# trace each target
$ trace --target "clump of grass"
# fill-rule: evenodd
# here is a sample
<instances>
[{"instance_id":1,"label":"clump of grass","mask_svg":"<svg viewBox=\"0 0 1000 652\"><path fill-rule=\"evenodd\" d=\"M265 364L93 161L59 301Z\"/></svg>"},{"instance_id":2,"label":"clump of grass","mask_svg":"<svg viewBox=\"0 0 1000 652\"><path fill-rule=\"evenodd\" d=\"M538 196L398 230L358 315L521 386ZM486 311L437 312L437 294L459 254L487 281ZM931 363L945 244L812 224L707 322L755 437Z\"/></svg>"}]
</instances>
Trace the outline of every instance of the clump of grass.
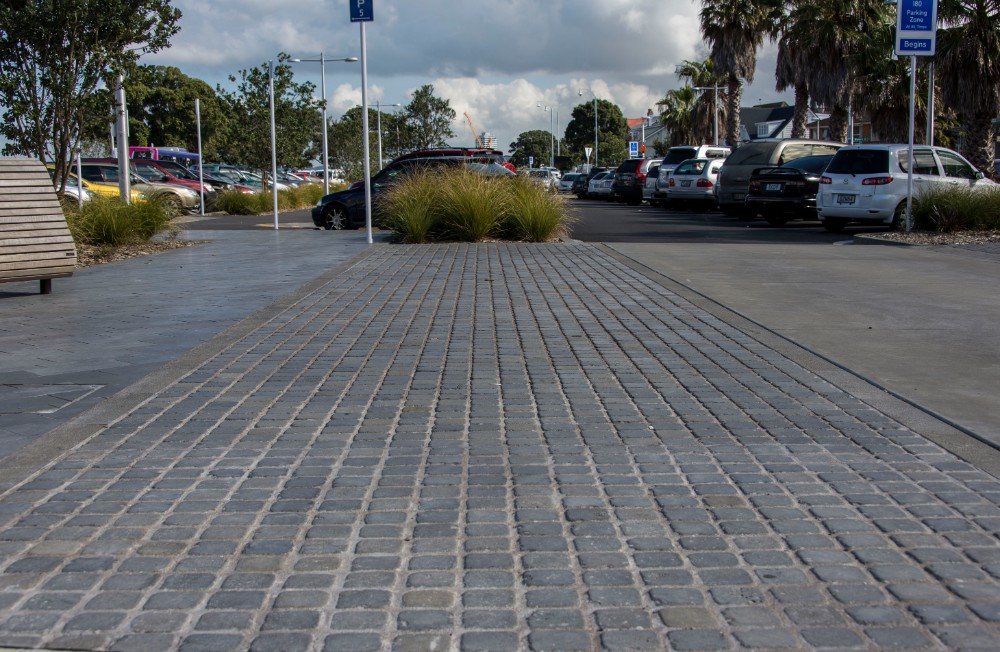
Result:
<instances>
[{"instance_id":1,"label":"clump of grass","mask_svg":"<svg viewBox=\"0 0 1000 652\"><path fill-rule=\"evenodd\" d=\"M504 182L509 180L502 177L493 177L462 167L440 173L441 188L438 196L441 234L449 239L471 242L477 242L497 233L510 196L509 189Z\"/></svg>"},{"instance_id":2,"label":"clump of grass","mask_svg":"<svg viewBox=\"0 0 1000 652\"><path fill-rule=\"evenodd\" d=\"M532 242L545 242L567 234L571 220L568 213L565 198L554 192L545 190L532 180L524 177L520 177L510 180L509 193L510 197L506 205L506 213L503 218L502 231L507 238Z\"/></svg>"},{"instance_id":3,"label":"clump of grass","mask_svg":"<svg viewBox=\"0 0 1000 652\"><path fill-rule=\"evenodd\" d=\"M932 189L914 197L912 210L915 227L919 229L932 230L944 233L967 230L1000 230L1000 188L979 188L955 187Z\"/></svg>"},{"instance_id":4,"label":"clump of grass","mask_svg":"<svg viewBox=\"0 0 1000 652\"><path fill-rule=\"evenodd\" d=\"M393 232L398 240L411 243L432 240L480 241L492 237L539 242L547 241L565 234L571 221L564 199L528 179L486 175L478 171L461 167L444 170L415 171L388 189L380 207L380 217L384 225Z\"/></svg>"},{"instance_id":5,"label":"clump of grass","mask_svg":"<svg viewBox=\"0 0 1000 652\"><path fill-rule=\"evenodd\" d=\"M233 215L255 215L273 211L273 198L270 190L254 193L242 193L234 190L222 191L216 197L214 207L218 210ZM323 195L323 186L319 184L306 184L278 192L278 210L295 210L313 206ZM341 185L330 187L332 193L346 186Z\"/></svg>"},{"instance_id":6,"label":"clump of grass","mask_svg":"<svg viewBox=\"0 0 1000 652\"><path fill-rule=\"evenodd\" d=\"M84 203L81 208L67 212L67 223L70 231L77 243L97 246L118 246L146 242L159 233L171 230L170 220L172 215L172 210L165 202L145 200L126 205L119 197L96 196Z\"/></svg>"},{"instance_id":7,"label":"clump of grass","mask_svg":"<svg viewBox=\"0 0 1000 652\"><path fill-rule=\"evenodd\" d=\"M438 207L441 185L427 170L417 170L388 189L379 209L381 223L395 234L400 241L411 243L423 243L429 239L439 220Z\"/></svg>"}]
</instances>

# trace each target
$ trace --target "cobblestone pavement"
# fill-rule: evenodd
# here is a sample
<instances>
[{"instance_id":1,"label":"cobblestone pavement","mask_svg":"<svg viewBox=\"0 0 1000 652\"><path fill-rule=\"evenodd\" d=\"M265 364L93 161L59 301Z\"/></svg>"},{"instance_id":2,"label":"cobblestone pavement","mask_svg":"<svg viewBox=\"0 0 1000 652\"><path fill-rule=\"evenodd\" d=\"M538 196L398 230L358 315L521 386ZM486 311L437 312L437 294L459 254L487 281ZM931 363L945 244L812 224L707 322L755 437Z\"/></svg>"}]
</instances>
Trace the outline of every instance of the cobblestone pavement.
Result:
<instances>
[{"instance_id":1,"label":"cobblestone pavement","mask_svg":"<svg viewBox=\"0 0 1000 652\"><path fill-rule=\"evenodd\" d=\"M574 245L376 246L249 329L224 333L225 345L151 391L140 386L92 436L0 495L0 645L95 650L509 650L808 648L997 649L1000 612L1000 482L939 448L897 421L593 247Z\"/></svg>"}]
</instances>

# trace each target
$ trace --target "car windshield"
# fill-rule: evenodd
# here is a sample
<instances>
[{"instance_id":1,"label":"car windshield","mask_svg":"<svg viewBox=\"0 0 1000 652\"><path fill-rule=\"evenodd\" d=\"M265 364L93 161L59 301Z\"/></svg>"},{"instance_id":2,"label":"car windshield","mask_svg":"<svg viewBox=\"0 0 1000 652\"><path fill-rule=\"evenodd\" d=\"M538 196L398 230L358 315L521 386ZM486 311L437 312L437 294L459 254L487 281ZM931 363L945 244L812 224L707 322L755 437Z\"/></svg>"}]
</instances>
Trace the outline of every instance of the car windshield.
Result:
<instances>
[{"instance_id":1,"label":"car windshield","mask_svg":"<svg viewBox=\"0 0 1000 652\"><path fill-rule=\"evenodd\" d=\"M159 160L157 162L161 168L165 169L178 178L186 180L197 180L198 177L182 165L173 161Z\"/></svg>"},{"instance_id":2,"label":"car windshield","mask_svg":"<svg viewBox=\"0 0 1000 652\"><path fill-rule=\"evenodd\" d=\"M817 174L824 171L833 157L832 155L824 155L820 156L810 156L804 157L790 161L781 166L785 168L793 168L804 172Z\"/></svg>"},{"instance_id":3,"label":"car windshield","mask_svg":"<svg viewBox=\"0 0 1000 652\"><path fill-rule=\"evenodd\" d=\"M776 145L775 143L748 143L741 146L726 159L726 166L739 165L767 165Z\"/></svg>"},{"instance_id":4,"label":"car windshield","mask_svg":"<svg viewBox=\"0 0 1000 652\"><path fill-rule=\"evenodd\" d=\"M669 150L660 165L667 164L676 165L696 155L696 149L692 147L686 148L680 148L674 147Z\"/></svg>"},{"instance_id":5,"label":"car windshield","mask_svg":"<svg viewBox=\"0 0 1000 652\"><path fill-rule=\"evenodd\" d=\"M861 149L853 150L841 149L833 158L826 169L826 173L843 174L875 174L888 172L889 166L889 152L885 150L875 150Z\"/></svg>"},{"instance_id":6,"label":"car windshield","mask_svg":"<svg viewBox=\"0 0 1000 652\"><path fill-rule=\"evenodd\" d=\"M701 173L704 169L707 161L703 160L691 160L683 163L675 169L674 174L679 175L691 174L696 175Z\"/></svg>"}]
</instances>

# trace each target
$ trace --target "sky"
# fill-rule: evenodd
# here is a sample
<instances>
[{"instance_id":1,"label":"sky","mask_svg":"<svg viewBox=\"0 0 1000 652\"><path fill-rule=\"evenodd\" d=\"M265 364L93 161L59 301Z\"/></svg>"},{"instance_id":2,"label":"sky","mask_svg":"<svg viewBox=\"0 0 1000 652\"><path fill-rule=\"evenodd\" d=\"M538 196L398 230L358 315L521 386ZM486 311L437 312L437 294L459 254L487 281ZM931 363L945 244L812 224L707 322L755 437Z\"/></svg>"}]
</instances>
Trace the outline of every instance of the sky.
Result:
<instances>
[{"instance_id":1,"label":"sky","mask_svg":"<svg viewBox=\"0 0 1000 652\"><path fill-rule=\"evenodd\" d=\"M447 99L456 113L451 145L474 146L473 134L463 114L467 112L477 131L495 134L499 148L506 152L521 132L536 129L563 133L574 106L598 98L616 103L628 118L644 116L668 90L683 85L673 70L682 60L705 60L709 51L701 38L697 17L702 3L695 0L365 0L373 4L374 20L365 24L369 105L407 104L417 88L430 83L437 97ZM141 63L175 66L187 75L232 90L228 76L265 64L282 52L302 59L361 57L360 26L349 19L348 0L172 0L183 16L170 48L142 58ZM332 119L361 102L361 63L326 62L326 90ZM774 47L767 45L759 53L755 83L743 90L744 105L792 99L774 91ZM320 93L320 63L294 63L297 80L313 82Z\"/></svg>"}]
</instances>

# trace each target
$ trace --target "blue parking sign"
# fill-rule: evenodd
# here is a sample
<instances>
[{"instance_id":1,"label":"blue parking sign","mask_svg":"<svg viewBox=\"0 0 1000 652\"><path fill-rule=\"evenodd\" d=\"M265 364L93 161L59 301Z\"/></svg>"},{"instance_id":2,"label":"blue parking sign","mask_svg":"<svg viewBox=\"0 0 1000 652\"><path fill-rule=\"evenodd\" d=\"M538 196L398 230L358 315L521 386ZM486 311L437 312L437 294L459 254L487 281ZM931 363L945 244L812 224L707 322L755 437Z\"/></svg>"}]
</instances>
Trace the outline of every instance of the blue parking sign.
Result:
<instances>
[{"instance_id":1,"label":"blue parking sign","mask_svg":"<svg viewBox=\"0 0 1000 652\"><path fill-rule=\"evenodd\" d=\"M639 145L638 141L629 141L629 158L637 158L639 155Z\"/></svg>"},{"instance_id":2,"label":"blue parking sign","mask_svg":"<svg viewBox=\"0 0 1000 652\"><path fill-rule=\"evenodd\" d=\"M897 18L894 53L898 56L934 56L936 49L936 37L938 0L898 0L897 9Z\"/></svg>"},{"instance_id":3,"label":"blue parking sign","mask_svg":"<svg viewBox=\"0 0 1000 652\"><path fill-rule=\"evenodd\" d=\"M350 8L350 22L369 22L373 21L373 0L348 0Z\"/></svg>"}]
</instances>

